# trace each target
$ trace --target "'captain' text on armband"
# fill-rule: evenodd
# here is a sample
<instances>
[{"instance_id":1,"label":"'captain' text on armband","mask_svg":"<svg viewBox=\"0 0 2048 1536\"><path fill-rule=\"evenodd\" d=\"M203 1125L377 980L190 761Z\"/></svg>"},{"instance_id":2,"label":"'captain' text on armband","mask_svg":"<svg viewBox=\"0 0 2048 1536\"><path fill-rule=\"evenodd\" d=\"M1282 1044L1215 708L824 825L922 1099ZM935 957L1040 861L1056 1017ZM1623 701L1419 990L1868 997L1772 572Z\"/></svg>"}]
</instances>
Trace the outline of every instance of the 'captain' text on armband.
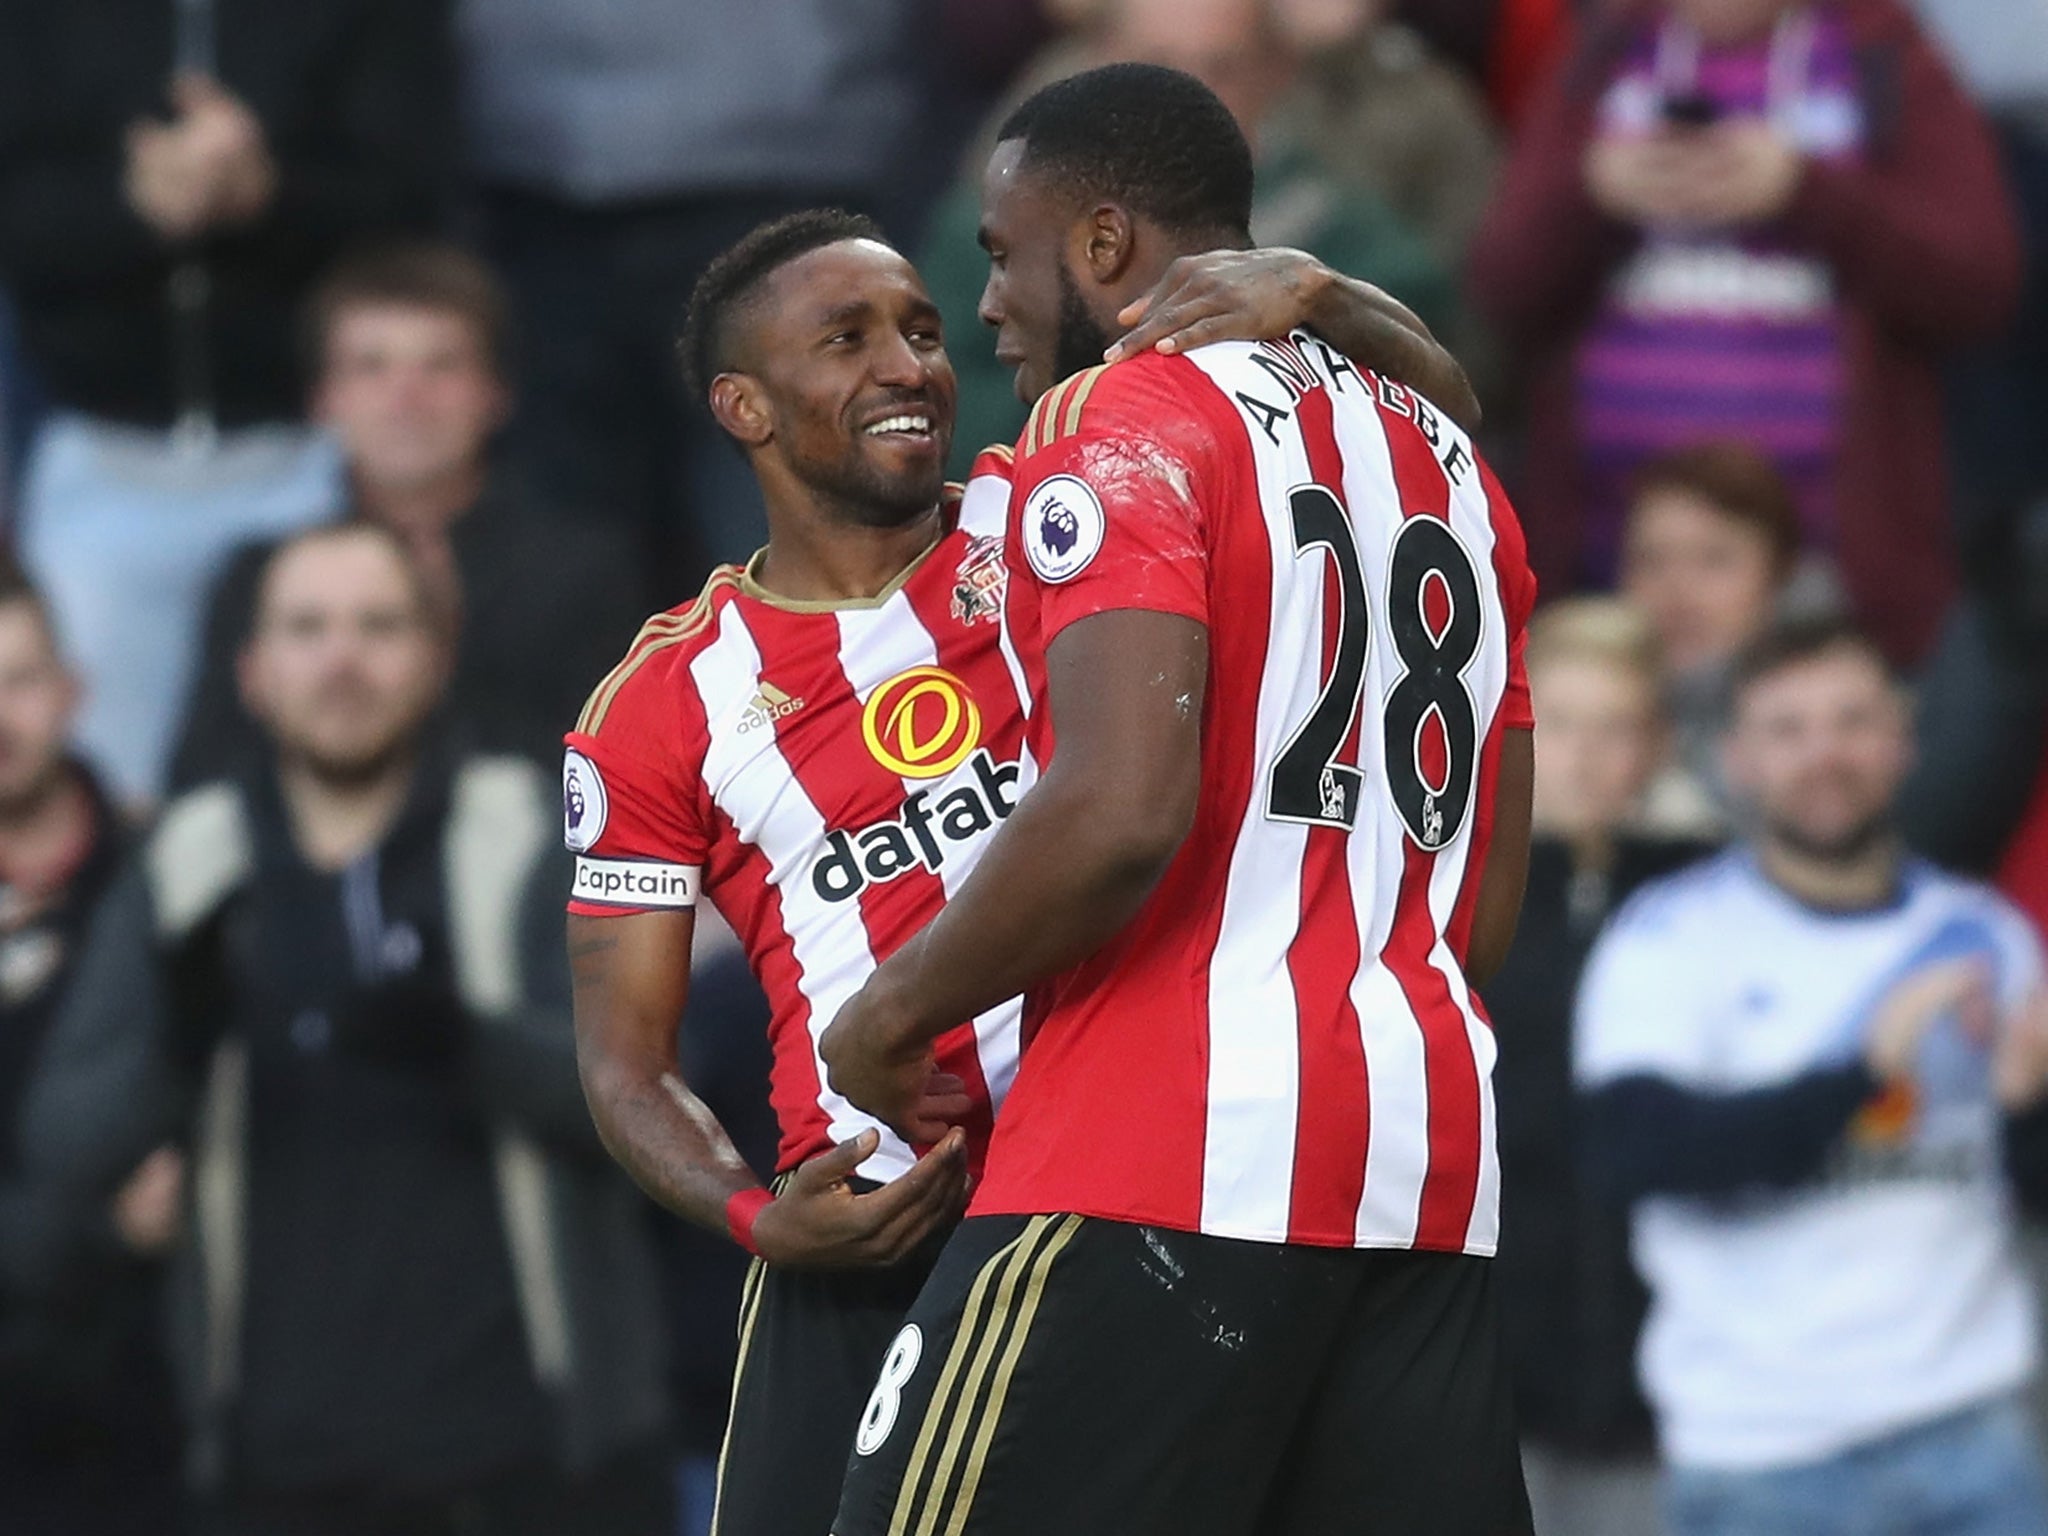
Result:
<instances>
[{"instance_id":1,"label":"'captain' text on armband","mask_svg":"<svg viewBox=\"0 0 2048 1536\"><path fill-rule=\"evenodd\" d=\"M700 868L656 862L584 857L577 859L571 899L581 902L630 908L690 908L696 905L700 882Z\"/></svg>"}]
</instances>

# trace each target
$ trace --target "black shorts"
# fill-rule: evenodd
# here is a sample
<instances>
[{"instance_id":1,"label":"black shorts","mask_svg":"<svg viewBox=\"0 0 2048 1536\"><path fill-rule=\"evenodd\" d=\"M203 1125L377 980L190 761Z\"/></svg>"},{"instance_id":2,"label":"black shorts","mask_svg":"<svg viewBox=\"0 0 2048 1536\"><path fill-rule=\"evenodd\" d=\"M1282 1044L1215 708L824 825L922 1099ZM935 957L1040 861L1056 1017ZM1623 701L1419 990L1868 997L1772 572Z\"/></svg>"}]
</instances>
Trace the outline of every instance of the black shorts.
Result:
<instances>
[{"instance_id":1,"label":"black shorts","mask_svg":"<svg viewBox=\"0 0 2048 1536\"><path fill-rule=\"evenodd\" d=\"M1487 1260L1458 1255L1325 1249L1237 1241L1070 1215L972 1218L957 1230L889 1353L861 1421L834 1536L1497 1536L1527 1536L1531 1529Z\"/></svg>"},{"instance_id":2,"label":"black shorts","mask_svg":"<svg viewBox=\"0 0 2048 1536\"><path fill-rule=\"evenodd\" d=\"M884 1357L932 1269L943 1242L943 1234L887 1269L827 1271L772 1268L757 1260L749 1267L742 1292L739 1348L731 1416L720 1464L713 1536L828 1536L859 1418L873 1390Z\"/></svg>"}]
</instances>

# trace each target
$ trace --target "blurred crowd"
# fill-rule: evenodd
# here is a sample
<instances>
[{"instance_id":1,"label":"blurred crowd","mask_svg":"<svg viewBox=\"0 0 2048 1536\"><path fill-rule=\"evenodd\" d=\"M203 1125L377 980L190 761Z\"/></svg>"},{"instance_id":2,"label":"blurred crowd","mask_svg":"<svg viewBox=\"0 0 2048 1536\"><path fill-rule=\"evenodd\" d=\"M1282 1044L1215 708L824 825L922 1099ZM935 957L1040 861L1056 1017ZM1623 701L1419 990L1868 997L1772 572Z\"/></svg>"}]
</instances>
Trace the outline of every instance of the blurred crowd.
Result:
<instances>
[{"instance_id":1,"label":"blurred crowd","mask_svg":"<svg viewBox=\"0 0 2048 1536\"><path fill-rule=\"evenodd\" d=\"M762 220L821 203L873 213L927 274L962 382L957 466L1023 419L976 311L987 268L974 238L990 124L1038 84L1114 58L1188 69L1236 112L1257 154L1255 234L1386 286L1465 361L1488 411L1482 440L1521 511L1545 598L1528 645L1539 732L1535 858L1517 947L1492 990L1506 1215L1500 1259L1533 1498L1543 1536L2016 1531L2047 1442L2028 1409L2042 1296L2033 1212L2048 1212L2048 432L2048 0L325 0L9 0L0 17L0 1119L0 1533L702 1533L729 1387L740 1253L652 1211L603 1158L577 1085L560 928L559 735L640 622L764 540L755 484L683 385L673 350L684 299L711 256ZM765 1009L730 936L702 923L684 1073L767 1172Z\"/></svg>"}]
</instances>

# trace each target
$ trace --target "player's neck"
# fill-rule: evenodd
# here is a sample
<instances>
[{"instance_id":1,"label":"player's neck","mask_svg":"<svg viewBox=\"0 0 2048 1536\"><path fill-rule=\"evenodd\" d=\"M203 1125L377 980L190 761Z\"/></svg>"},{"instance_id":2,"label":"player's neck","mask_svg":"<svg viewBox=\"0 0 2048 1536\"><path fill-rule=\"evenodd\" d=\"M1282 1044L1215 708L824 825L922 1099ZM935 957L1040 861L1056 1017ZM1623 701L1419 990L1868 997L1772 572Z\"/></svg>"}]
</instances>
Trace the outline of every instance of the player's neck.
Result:
<instances>
[{"instance_id":1,"label":"player's neck","mask_svg":"<svg viewBox=\"0 0 2048 1536\"><path fill-rule=\"evenodd\" d=\"M1896 840L1887 836L1866 852L1844 859L1819 858L1775 840L1765 840L1758 848L1759 865L1770 882L1804 905L1829 910L1853 911L1882 906L1897 894L1902 870L1902 851Z\"/></svg>"},{"instance_id":2,"label":"player's neck","mask_svg":"<svg viewBox=\"0 0 2048 1536\"><path fill-rule=\"evenodd\" d=\"M771 517L771 539L752 574L761 587L773 596L799 602L838 602L867 600L880 595L901 577L906 569L936 542L944 528L939 505L897 527L872 527L850 522L826 521L816 515Z\"/></svg>"}]
</instances>

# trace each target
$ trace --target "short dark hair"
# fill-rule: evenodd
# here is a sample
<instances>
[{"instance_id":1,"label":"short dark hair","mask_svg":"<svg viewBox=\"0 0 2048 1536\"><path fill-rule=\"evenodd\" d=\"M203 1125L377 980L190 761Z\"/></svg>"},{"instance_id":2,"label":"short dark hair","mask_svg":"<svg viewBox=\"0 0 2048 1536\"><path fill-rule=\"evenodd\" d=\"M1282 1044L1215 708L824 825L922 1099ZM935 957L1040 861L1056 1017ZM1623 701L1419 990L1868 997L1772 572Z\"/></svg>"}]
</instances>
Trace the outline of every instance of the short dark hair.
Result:
<instances>
[{"instance_id":1,"label":"short dark hair","mask_svg":"<svg viewBox=\"0 0 2048 1536\"><path fill-rule=\"evenodd\" d=\"M1178 235L1223 234L1248 240L1254 179L1252 155L1242 129L1215 93L1192 75L1155 65L1122 62L1087 71L1043 87L1019 106L1000 127L997 141L1022 140L1024 167L1080 197L1120 203Z\"/></svg>"},{"instance_id":2,"label":"short dark hair","mask_svg":"<svg viewBox=\"0 0 2048 1536\"><path fill-rule=\"evenodd\" d=\"M348 309L378 305L401 306L457 315L472 326L492 370L502 376L509 371L512 342L510 308L503 287L490 267L474 253L447 242L409 241L368 247L338 259L316 285L304 317L302 343L308 375L316 378L324 365L326 348L337 320Z\"/></svg>"},{"instance_id":3,"label":"short dark hair","mask_svg":"<svg viewBox=\"0 0 2048 1536\"><path fill-rule=\"evenodd\" d=\"M1845 651L1868 658L1893 684L1899 679L1889 659L1873 637L1852 619L1834 612L1788 617L1769 626L1738 653L1730 672L1727 697L1731 706L1738 703L1751 688L1783 671L1837 651Z\"/></svg>"},{"instance_id":4,"label":"short dark hair","mask_svg":"<svg viewBox=\"0 0 2048 1536\"><path fill-rule=\"evenodd\" d=\"M1660 489L1688 492L1754 532L1768 547L1774 577L1782 582L1790 577L1800 555L1803 536L1796 501L1784 477L1770 459L1748 444L1732 441L1707 441L1676 448L1647 460L1635 472L1632 482L1632 503Z\"/></svg>"},{"instance_id":5,"label":"short dark hair","mask_svg":"<svg viewBox=\"0 0 2048 1536\"><path fill-rule=\"evenodd\" d=\"M447 629L451 616L441 612L428 577L410 543L389 525L366 517L351 517L337 521L312 525L283 537L272 546L262 559L244 638L245 645L260 632L274 573L289 556L307 546L365 540L383 545L396 559L412 592L420 621L430 628Z\"/></svg>"},{"instance_id":6,"label":"short dark hair","mask_svg":"<svg viewBox=\"0 0 2048 1536\"><path fill-rule=\"evenodd\" d=\"M692 290L678 349L687 387L698 400L705 400L712 380L731 366L733 319L768 277L790 262L826 246L857 239L889 244L879 225L868 217L837 208L802 210L757 226L711 262Z\"/></svg>"}]
</instances>

